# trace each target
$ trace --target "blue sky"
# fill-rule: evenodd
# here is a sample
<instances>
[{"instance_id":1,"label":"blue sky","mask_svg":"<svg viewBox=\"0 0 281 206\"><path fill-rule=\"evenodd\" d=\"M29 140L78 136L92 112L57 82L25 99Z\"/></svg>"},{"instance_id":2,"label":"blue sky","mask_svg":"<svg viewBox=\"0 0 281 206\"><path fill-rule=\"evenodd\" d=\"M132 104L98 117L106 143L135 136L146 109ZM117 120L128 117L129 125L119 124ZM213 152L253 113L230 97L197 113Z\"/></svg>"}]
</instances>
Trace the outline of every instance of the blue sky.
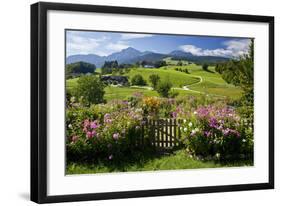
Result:
<instances>
[{"instance_id":1,"label":"blue sky","mask_svg":"<svg viewBox=\"0 0 281 206\"><path fill-rule=\"evenodd\" d=\"M193 55L214 56L233 57L237 57L246 53L247 53L250 39L244 38L197 36L181 35L140 34L133 33L101 32L68 30L66 33L66 56L78 54L96 54L101 56L105 56L129 47L132 47L141 51L151 51L165 54L175 50L181 50L192 53Z\"/></svg>"}]
</instances>

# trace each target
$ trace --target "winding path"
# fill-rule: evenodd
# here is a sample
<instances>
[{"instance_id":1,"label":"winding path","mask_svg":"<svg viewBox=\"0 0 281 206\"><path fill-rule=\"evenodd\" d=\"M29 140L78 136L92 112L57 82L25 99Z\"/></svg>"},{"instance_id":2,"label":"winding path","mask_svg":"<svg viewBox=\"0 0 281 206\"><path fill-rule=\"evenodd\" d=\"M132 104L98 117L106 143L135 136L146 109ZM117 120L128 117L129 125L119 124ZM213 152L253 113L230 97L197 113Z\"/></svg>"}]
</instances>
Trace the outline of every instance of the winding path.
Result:
<instances>
[{"instance_id":1,"label":"winding path","mask_svg":"<svg viewBox=\"0 0 281 206\"><path fill-rule=\"evenodd\" d=\"M196 84L200 84L205 80L200 76L194 75L190 75L190 76L200 79L198 82L191 84L183 86L182 88L178 87L172 87L172 89L179 90L183 90L192 92L201 94L205 94L205 92L195 90L188 88L191 86L198 85ZM153 89L152 87L148 86L129 86L132 88L137 88L146 89L152 91ZM217 96L224 97L226 96L214 94L210 94L208 95Z\"/></svg>"}]
</instances>

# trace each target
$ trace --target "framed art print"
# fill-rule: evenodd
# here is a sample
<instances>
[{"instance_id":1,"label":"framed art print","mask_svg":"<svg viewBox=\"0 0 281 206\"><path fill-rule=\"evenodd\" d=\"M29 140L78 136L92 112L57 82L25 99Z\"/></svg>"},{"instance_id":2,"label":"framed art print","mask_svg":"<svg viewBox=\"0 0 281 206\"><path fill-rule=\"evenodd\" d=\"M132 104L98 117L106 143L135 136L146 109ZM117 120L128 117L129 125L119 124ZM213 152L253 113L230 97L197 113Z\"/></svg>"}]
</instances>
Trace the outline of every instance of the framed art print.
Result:
<instances>
[{"instance_id":1,"label":"framed art print","mask_svg":"<svg viewBox=\"0 0 281 206\"><path fill-rule=\"evenodd\" d=\"M247 15L166 10L39 2L31 6L31 200L38 203L43 203L171 195L249 190L274 188L274 17Z\"/></svg>"}]
</instances>

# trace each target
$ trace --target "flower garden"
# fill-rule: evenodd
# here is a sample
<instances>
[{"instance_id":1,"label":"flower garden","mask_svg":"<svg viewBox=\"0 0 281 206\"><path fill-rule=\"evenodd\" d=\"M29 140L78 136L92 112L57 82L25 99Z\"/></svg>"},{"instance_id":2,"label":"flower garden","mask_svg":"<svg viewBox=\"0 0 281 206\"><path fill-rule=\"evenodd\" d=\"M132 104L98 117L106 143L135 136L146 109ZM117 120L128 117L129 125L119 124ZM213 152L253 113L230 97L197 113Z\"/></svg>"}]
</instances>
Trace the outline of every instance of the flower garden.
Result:
<instances>
[{"instance_id":1,"label":"flower garden","mask_svg":"<svg viewBox=\"0 0 281 206\"><path fill-rule=\"evenodd\" d=\"M94 172L115 171L124 171L145 170L145 164L155 160L161 163L161 158L173 158L170 156L175 156L180 155L179 165L170 166L172 165L150 167L146 170L171 169L179 169L213 167L234 166L248 166L253 164L253 112L244 106L236 106L234 101L229 100L225 98L211 98L207 96L196 97L190 96L179 98L171 98L149 97L145 96L141 93L135 93L127 100L113 100L107 103L93 104L87 107L80 103L73 96L68 100L66 114L66 130L67 138L66 145L67 151L68 173L85 173L82 171L78 171L73 168L78 167L84 167L85 165L95 169L91 170L85 170L86 173ZM181 120L177 127L181 131L177 137L179 145L173 148L153 147L150 141L150 133L145 125L147 120L169 119ZM196 161L197 166L187 164L187 166L181 166L181 161L184 165L189 162ZM103 167L111 169L105 171ZM123 168L125 163L127 169ZM170 160L174 163L177 160ZM98 166L102 170L97 170ZM143 142L138 145L137 142Z\"/></svg>"}]
</instances>

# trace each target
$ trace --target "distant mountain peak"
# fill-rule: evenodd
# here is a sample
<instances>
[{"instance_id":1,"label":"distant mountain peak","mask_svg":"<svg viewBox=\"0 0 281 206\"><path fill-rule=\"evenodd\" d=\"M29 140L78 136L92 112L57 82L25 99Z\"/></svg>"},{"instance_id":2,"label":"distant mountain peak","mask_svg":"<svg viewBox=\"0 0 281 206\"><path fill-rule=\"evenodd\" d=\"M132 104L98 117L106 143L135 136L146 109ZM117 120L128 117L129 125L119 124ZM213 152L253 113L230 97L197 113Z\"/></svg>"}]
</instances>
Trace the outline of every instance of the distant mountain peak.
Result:
<instances>
[{"instance_id":1,"label":"distant mountain peak","mask_svg":"<svg viewBox=\"0 0 281 206\"><path fill-rule=\"evenodd\" d=\"M184 57L189 56L193 56L193 54L189 52L187 52L180 50L175 50L171 52L168 54L175 56Z\"/></svg>"},{"instance_id":2,"label":"distant mountain peak","mask_svg":"<svg viewBox=\"0 0 281 206\"><path fill-rule=\"evenodd\" d=\"M121 50L121 52L124 51L134 51L141 52L136 49L132 47L128 47L126 48Z\"/></svg>"}]
</instances>

